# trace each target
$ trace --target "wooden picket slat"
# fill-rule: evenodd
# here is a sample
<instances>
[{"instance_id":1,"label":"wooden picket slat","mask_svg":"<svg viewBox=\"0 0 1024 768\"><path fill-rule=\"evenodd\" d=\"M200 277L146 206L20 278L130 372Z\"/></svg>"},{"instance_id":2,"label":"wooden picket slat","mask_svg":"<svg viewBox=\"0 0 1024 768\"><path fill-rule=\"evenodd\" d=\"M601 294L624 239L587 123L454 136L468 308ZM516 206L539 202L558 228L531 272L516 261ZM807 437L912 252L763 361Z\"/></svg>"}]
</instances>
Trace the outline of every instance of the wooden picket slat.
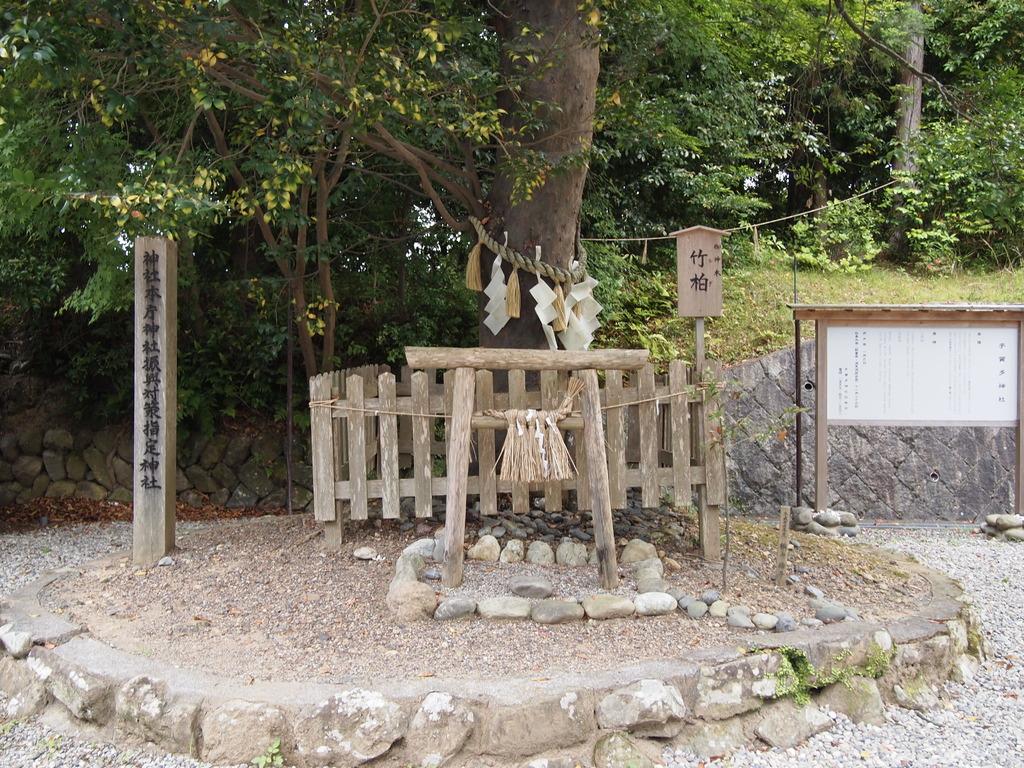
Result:
<instances>
[{"instance_id":1,"label":"wooden picket slat","mask_svg":"<svg viewBox=\"0 0 1024 768\"><path fill-rule=\"evenodd\" d=\"M412 454L412 416L398 416L398 444L399 456ZM411 380L412 370L407 366L402 366L400 370L401 378L396 384L396 393L399 398L411 396ZM408 410L400 408L397 410Z\"/></svg>"},{"instance_id":2,"label":"wooden picket slat","mask_svg":"<svg viewBox=\"0 0 1024 768\"><path fill-rule=\"evenodd\" d=\"M609 490L611 504L614 509L622 509L626 507L626 496L625 473L626 468L625 407L612 407L623 403L623 375L621 370L607 370L606 375L606 405L611 406L605 411L606 419L606 434L608 458Z\"/></svg>"},{"instance_id":3,"label":"wooden picket slat","mask_svg":"<svg viewBox=\"0 0 1024 768\"><path fill-rule=\"evenodd\" d=\"M333 489L335 480L331 410L327 407L319 406L313 408L310 415L311 427L314 497L314 519L321 521L334 521L336 517L334 494ZM328 373L310 378L310 400L315 401L331 400L331 378Z\"/></svg>"},{"instance_id":4,"label":"wooden picket slat","mask_svg":"<svg viewBox=\"0 0 1024 768\"><path fill-rule=\"evenodd\" d=\"M670 400L671 451L672 457L674 504L678 507L689 507L692 503L692 494L690 465L691 459L689 413L690 408L688 398L677 395ZM681 360L674 360L669 363L669 392L678 393L687 389L685 365Z\"/></svg>"},{"instance_id":5,"label":"wooden picket slat","mask_svg":"<svg viewBox=\"0 0 1024 768\"><path fill-rule=\"evenodd\" d=\"M378 418L380 427L379 432L380 436L379 453L380 457L379 474L383 484L382 497L382 517L386 519L398 519L400 511L399 480L398 420L395 414L397 401L395 376L390 373L381 373L378 378L378 389L381 402L381 412Z\"/></svg>"},{"instance_id":6,"label":"wooden picket slat","mask_svg":"<svg viewBox=\"0 0 1024 768\"><path fill-rule=\"evenodd\" d=\"M558 372L551 370L542 370L540 375L541 395L541 408L547 410L552 410L559 407L562 395L558 392ZM545 482L543 487L546 512L556 512L562 510L562 497L561 484L556 481L551 482Z\"/></svg>"},{"instance_id":7,"label":"wooden picket slat","mask_svg":"<svg viewBox=\"0 0 1024 768\"><path fill-rule=\"evenodd\" d=\"M413 468L415 484L415 514L417 518L431 517L432 512L432 496L431 485L432 471L431 438L433 419L427 417L429 402L429 385L427 372L419 371L411 376L412 408L413 414L425 414L412 416L413 436Z\"/></svg>"},{"instance_id":8,"label":"wooden picket slat","mask_svg":"<svg viewBox=\"0 0 1024 768\"><path fill-rule=\"evenodd\" d=\"M657 405L652 399L655 395L655 380L653 366L647 365L639 373L639 405L640 457L642 505L647 508L656 508L659 503L659 490L657 477L658 461L657 420Z\"/></svg>"},{"instance_id":9,"label":"wooden picket slat","mask_svg":"<svg viewBox=\"0 0 1024 768\"><path fill-rule=\"evenodd\" d=\"M521 369L515 369L508 372L509 400L511 408L526 408L526 394L525 371ZM525 483L517 482L512 484L512 502L513 514L519 515L526 514L529 509L529 486Z\"/></svg>"},{"instance_id":10,"label":"wooden picket slat","mask_svg":"<svg viewBox=\"0 0 1024 768\"><path fill-rule=\"evenodd\" d=\"M480 479L479 489L481 514L489 516L497 516L497 492L495 458L495 431L491 429L478 429L477 434L477 453L478 475ZM493 408L493 373L487 370L480 370L475 372L476 386L476 410L481 411Z\"/></svg>"},{"instance_id":11,"label":"wooden picket slat","mask_svg":"<svg viewBox=\"0 0 1024 768\"><path fill-rule=\"evenodd\" d=\"M364 520L368 518L368 511L366 489L366 419L361 413L364 406L364 379L359 375L352 375L346 380L347 402L352 409L348 419L349 477L352 489L351 508L351 518L357 520Z\"/></svg>"}]
</instances>

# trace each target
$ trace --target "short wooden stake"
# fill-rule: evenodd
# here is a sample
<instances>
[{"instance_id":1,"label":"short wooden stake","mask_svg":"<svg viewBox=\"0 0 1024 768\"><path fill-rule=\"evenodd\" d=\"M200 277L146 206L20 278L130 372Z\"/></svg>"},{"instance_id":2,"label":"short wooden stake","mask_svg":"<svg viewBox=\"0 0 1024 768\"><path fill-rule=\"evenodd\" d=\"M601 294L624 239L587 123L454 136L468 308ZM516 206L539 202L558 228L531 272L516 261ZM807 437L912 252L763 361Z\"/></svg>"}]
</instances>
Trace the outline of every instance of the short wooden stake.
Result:
<instances>
[{"instance_id":1,"label":"short wooden stake","mask_svg":"<svg viewBox=\"0 0 1024 768\"><path fill-rule=\"evenodd\" d=\"M595 369L586 369L579 373L585 387L581 397L581 408L584 425L584 448L588 457L590 502L593 518L596 547L602 587L607 590L615 589L619 584L608 478L607 462L597 376Z\"/></svg>"},{"instance_id":2,"label":"short wooden stake","mask_svg":"<svg viewBox=\"0 0 1024 768\"><path fill-rule=\"evenodd\" d=\"M466 508L472 415L474 410L475 371L471 368L458 368L455 373L451 425L448 434L447 467L447 485L444 560L442 570L442 583L449 587L459 586L463 579L463 569Z\"/></svg>"},{"instance_id":3,"label":"short wooden stake","mask_svg":"<svg viewBox=\"0 0 1024 768\"><path fill-rule=\"evenodd\" d=\"M784 586L788 573L788 551L790 534L791 514L791 508L783 505L780 509L780 530L775 576L775 585L780 587Z\"/></svg>"}]
</instances>

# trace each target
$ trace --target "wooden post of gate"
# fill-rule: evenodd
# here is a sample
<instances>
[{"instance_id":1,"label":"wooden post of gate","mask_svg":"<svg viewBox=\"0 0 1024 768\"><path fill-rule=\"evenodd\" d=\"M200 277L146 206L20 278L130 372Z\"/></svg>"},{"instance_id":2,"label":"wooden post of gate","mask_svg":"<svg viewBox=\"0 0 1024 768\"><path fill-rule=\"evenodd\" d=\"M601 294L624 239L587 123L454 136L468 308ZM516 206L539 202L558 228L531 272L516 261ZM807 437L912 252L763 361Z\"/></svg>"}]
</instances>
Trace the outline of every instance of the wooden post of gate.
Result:
<instances>
[{"instance_id":1,"label":"wooden post of gate","mask_svg":"<svg viewBox=\"0 0 1024 768\"><path fill-rule=\"evenodd\" d=\"M722 238L727 231L703 226L694 226L672 233L676 237L677 261L678 316L695 318L695 350L694 383L701 384L704 378L705 359L704 318L722 316L723 304L722 281ZM698 513L699 537L702 557L709 561L718 561L720 557L719 529L718 518L720 501L709 500L708 482L698 487ZM696 406L694 444L699 453L699 460L709 473L712 461L709 456L707 435L699 433L706 430L706 405L701 403Z\"/></svg>"},{"instance_id":2,"label":"wooden post of gate","mask_svg":"<svg viewBox=\"0 0 1024 768\"><path fill-rule=\"evenodd\" d=\"M595 369L586 369L578 373L585 386L581 396L581 409L584 426L584 449L587 455L589 490L599 570L603 589L612 590L618 587L617 557L614 544L613 523L609 485L607 460L597 375Z\"/></svg>"},{"instance_id":3,"label":"wooden post of gate","mask_svg":"<svg viewBox=\"0 0 1024 768\"><path fill-rule=\"evenodd\" d=\"M135 247L134 292L135 300L133 524L133 562L139 565L152 565L173 549L175 542L176 446L177 250L176 243L164 237L136 238Z\"/></svg>"},{"instance_id":4,"label":"wooden post of gate","mask_svg":"<svg viewBox=\"0 0 1024 768\"><path fill-rule=\"evenodd\" d=\"M465 527L471 424L474 408L475 370L469 367L458 367L455 373L451 426L448 435L447 464L446 468L447 482L445 533L445 551L442 572L443 585L450 587L460 586L463 573Z\"/></svg>"}]
</instances>

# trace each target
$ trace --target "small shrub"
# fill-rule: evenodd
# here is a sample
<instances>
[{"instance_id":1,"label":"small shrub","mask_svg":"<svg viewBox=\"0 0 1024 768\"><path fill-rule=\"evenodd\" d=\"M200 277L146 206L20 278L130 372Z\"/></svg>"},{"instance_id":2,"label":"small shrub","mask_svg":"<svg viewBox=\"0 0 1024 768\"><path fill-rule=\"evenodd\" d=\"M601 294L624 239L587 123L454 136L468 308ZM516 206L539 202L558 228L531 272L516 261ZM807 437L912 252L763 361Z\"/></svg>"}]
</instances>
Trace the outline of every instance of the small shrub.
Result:
<instances>
[{"instance_id":1,"label":"small shrub","mask_svg":"<svg viewBox=\"0 0 1024 768\"><path fill-rule=\"evenodd\" d=\"M792 229L796 259L801 265L827 272L855 273L869 270L881 247L874 237L880 226L880 216L869 204L860 199L851 199L830 204L813 219L799 219Z\"/></svg>"}]
</instances>

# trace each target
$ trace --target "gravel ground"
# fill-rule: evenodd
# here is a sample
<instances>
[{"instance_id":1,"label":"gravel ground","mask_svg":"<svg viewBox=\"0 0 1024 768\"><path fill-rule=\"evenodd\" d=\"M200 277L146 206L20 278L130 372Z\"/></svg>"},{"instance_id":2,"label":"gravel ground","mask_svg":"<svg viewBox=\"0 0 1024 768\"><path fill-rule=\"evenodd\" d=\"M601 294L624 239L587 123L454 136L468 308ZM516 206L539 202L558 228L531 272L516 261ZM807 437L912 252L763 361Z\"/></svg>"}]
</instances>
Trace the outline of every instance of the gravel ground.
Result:
<instances>
[{"instance_id":1,"label":"gravel ground","mask_svg":"<svg viewBox=\"0 0 1024 768\"><path fill-rule=\"evenodd\" d=\"M891 708L889 724L881 728L853 725L840 716L834 729L793 750L743 750L722 761L702 761L676 752L665 755L670 768L725 766L751 768L783 768L877 766L904 768L1024 766L1024 701L1017 697L1024 693L1024 668L1020 667L1024 640L1024 600L1019 589L1024 580L1024 548L951 531L868 531L863 539L914 554L925 563L958 577L974 597L994 655L969 685L947 685L948 708L925 715ZM99 744L64 735L36 721L0 724L0 765L4 768L205 768L205 764L179 757L156 757L140 751ZM0 595L26 583L47 568L83 562L126 546L130 527L118 524L76 526L0 537Z\"/></svg>"},{"instance_id":2,"label":"gravel ground","mask_svg":"<svg viewBox=\"0 0 1024 768\"><path fill-rule=\"evenodd\" d=\"M679 656L680 649L726 645L751 640L750 631L729 629L723 620L692 621L683 613L619 622L572 622L560 625L497 621L423 622L413 627L397 625L384 603L395 560L416 534L354 527L341 553L325 552L311 515L264 518L183 537L172 566L140 570L125 562L60 581L43 594L46 607L90 628L92 635L118 648L239 679L315 680L368 686L395 676L494 679L605 669L632 663ZM767 579L774 557L757 541L774 536L767 527L749 525L735 540L727 600L761 612L787 611L799 620L814 613L801 587L814 582L866 619L902 614L928 596L925 579L909 578L886 558L813 536L793 555L811 571L797 588L776 589ZM474 596L509 595L508 579L523 572L549 576L559 597L584 597L599 590L596 567L469 562L462 594ZM666 574L668 583L695 597L718 583L720 570L688 559L680 571ZM360 546L372 546L383 558L371 561L354 560L350 552ZM636 586L628 575L620 591L631 595Z\"/></svg>"},{"instance_id":3,"label":"gravel ground","mask_svg":"<svg viewBox=\"0 0 1024 768\"><path fill-rule=\"evenodd\" d=\"M966 685L946 684L947 707L925 714L889 707L889 723L884 727L857 726L839 715L834 729L814 737L794 750L742 750L722 760L709 761L670 751L665 755L670 768L729 766L733 768L846 768L853 766L896 768L976 768L985 767L1016 768L1024 765L1024 596L1024 545L984 540L983 536L948 530L875 530L866 532L865 541L914 554L919 560L958 579L974 599L993 654L972 682Z\"/></svg>"}]
</instances>

